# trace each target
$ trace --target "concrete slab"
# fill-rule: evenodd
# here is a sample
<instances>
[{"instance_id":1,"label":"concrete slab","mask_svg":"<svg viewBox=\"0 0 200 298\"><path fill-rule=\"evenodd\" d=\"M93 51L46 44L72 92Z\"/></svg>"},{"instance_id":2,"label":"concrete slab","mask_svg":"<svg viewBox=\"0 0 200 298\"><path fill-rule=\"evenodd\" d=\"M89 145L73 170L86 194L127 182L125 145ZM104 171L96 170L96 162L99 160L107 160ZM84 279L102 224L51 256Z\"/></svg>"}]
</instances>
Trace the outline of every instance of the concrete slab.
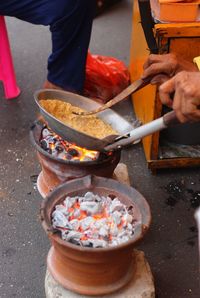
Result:
<instances>
[{"instance_id":1,"label":"concrete slab","mask_svg":"<svg viewBox=\"0 0 200 298\"><path fill-rule=\"evenodd\" d=\"M128 169L127 165L123 163L119 163L116 168L113 175L113 179L115 179L124 184L126 184L130 186L130 180L129 176Z\"/></svg>"}]
</instances>

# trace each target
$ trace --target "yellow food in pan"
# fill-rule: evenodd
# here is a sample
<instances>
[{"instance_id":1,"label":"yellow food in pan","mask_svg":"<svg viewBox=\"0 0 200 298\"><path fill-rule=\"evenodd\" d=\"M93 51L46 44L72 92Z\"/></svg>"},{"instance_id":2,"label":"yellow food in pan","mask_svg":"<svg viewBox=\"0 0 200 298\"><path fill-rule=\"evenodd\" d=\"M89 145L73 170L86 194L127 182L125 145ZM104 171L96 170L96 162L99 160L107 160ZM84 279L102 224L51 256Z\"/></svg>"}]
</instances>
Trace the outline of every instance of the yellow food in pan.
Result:
<instances>
[{"instance_id":1,"label":"yellow food in pan","mask_svg":"<svg viewBox=\"0 0 200 298\"><path fill-rule=\"evenodd\" d=\"M102 139L109 135L117 134L117 133L111 126L100 119L94 115L82 116L73 114L73 112L79 112L84 111L83 109L73 106L70 103L64 102L60 100L55 99L51 100L52 99L48 99L46 100L40 100L40 105L50 114L56 118L63 123L69 126L78 131L97 138Z\"/></svg>"}]
</instances>

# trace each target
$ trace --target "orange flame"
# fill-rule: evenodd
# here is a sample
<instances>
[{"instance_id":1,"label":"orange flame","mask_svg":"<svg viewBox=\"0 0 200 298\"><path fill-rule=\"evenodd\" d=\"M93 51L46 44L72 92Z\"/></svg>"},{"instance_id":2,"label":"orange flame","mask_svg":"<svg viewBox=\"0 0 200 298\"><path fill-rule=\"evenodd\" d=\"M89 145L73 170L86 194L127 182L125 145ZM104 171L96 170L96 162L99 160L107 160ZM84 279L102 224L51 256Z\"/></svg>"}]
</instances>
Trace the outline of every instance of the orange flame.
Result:
<instances>
[{"instance_id":1,"label":"orange flame","mask_svg":"<svg viewBox=\"0 0 200 298\"><path fill-rule=\"evenodd\" d=\"M99 157L99 153L98 151L88 150L85 148L80 147L70 143L64 140L62 140L60 136L56 134L54 134L54 137L58 139L58 141L60 141L62 145L66 151L66 152L70 149L74 149L78 152L78 156L72 156L72 160L76 160L83 161L88 158L94 160L98 158ZM55 145L54 143L50 143L49 146L51 150L55 149ZM63 159L67 160L67 157L63 157Z\"/></svg>"}]
</instances>

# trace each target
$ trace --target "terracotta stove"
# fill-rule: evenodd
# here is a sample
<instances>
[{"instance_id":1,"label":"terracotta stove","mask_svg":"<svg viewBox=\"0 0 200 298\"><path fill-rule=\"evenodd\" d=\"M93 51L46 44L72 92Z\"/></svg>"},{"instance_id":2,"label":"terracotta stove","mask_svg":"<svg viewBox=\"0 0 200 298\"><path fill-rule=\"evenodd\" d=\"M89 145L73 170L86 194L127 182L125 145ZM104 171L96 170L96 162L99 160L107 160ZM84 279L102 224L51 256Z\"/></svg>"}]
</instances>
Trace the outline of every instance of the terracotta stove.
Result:
<instances>
[{"instance_id":1,"label":"terracotta stove","mask_svg":"<svg viewBox=\"0 0 200 298\"><path fill-rule=\"evenodd\" d=\"M52 246L48 254L47 261L48 270L56 281L65 288L76 292L80 294L89 295L102 295L114 292L125 286L132 278L136 271L136 263L133 249L138 241L142 239L149 227L151 219L150 209L147 202L141 194L131 187L124 185L113 179L108 179L89 175L82 178L71 180L59 186L43 200L41 208L41 218L43 227L51 240ZM108 196L111 198L111 207L116 197L129 211L131 208L134 219L134 232L129 239L122 243L117 244L114 246L97 248L78 245L62 239L60 231L53 226L52 219L57 206L63 203L66 198L82 197L86 195L88 200L88 192L92 193L99 197ZM69 198L65 203L70 203Z\"/></svg>"},{"instance_id":2,"label":"terracotta stove","mask_svg":"<svg viewBox=\"0 0 200 298\"><path fill-rule=\"evenodd\" d=\"M51 142L47 144L48 137L48 129L42 122L38 120L32 125L30 133L31 142L35 147L37 151L37 156L41 166L42 170L38 177L37 184L38 189L41 195L44 197L56 187L64 182L91 174L102 177L112 177L114 171L116 167L120 160L121 152L119 151L104 153L89 151L83 148L78 147L74 144L70 144L71 146L69 151L68 149L68 145L64 144L67 151L64 157L62 151L61 154L52 154L56 149L51 147ZM56 135L58 141L62 143L64 141L60 137ZM59 145L56 147L58 148L57 152L59 152ZM43 137L47 137L46 139Z\"/></svg>"},{"instance_id":3,"label":"terracotta stove","mask_svg":"<svg viewBox=\"0 0 200 298\"><path fill-rule=\"evenodd\" d=\"M39 191L44 199L42 203L40 212L42 224L51 241L52 245L49 251L47 259L47 267L52 277L57 283L66 289L80 294L91 295L103 295L115 292L131 282L135 277L137 280L138 268L138 259L133 249L138 241L142 239L149 227L151 219L150 209L146 201L141 194L134 189L123 184L113 179L106 179L113 177L113 173L120 160L121 152L117 151L105 153L101 153L96 151L89 151L67 142L54 133L40 121L36 121L32 127L30 133L31 140L37 151L37 156L41 166L42 170L38 178L37 185ZM53 224L53 213L59 205L66 201L66 197L83 196L87 196L91 193L101 198L107 196L111 206L114 204L117 209L122 204L128 214L127 226L133 225L128 236L120 236L120 226L123 225L123 220L119 223L118 240L110 246L104 246L105 242L100 241L102 236L91 245L91 241L82 246L84 238L81 238L81 243L75 244L75 238L68 241L62 238L62 233ZM105 212L98 213L93 215L93 220L104 216ZM111 235L104 235L104 241L105 237L112 239ZM88 205L96 204L96 199ZM64 236L71 237L67 231ZM114 209L113 215L119 212L116 208L116 213ZM72 206L75 211L79 209ZM133 214L128 211L133 209ZM91 211L89 205L89 216ZM111 221L106 224L113 224ZM103 246L98 246L100 242ZM81 205L81 208L86 207ZM85 214L83 210L81 212Z\"/></svg>"}]
</instances>

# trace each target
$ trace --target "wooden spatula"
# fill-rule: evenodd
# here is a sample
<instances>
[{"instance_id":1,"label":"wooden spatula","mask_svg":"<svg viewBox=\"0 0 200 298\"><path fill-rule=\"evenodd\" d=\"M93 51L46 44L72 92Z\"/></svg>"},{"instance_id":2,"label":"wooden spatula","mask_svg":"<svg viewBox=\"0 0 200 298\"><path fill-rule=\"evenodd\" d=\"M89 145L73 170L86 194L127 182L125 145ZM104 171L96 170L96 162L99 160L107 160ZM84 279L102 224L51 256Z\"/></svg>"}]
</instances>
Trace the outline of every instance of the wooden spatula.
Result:
<instances>
[{"instance_id":1,"label":"wooden spatula","mask_svg":"<svg viewBox=\"0 0 200 298\"><path fill-rule=\"evenodd\" d=\"M105 104L103 105L99 108L95 110L91 111L77 112L73 112L74 114L83 116L95 114L104 110L111 107L121 101L127 98L128 98L128 96L142 88L150 83L151 78L146 78L148 79L139 79L135 81L120 93L112 99Z\"/></svg>"}]
</instances>

